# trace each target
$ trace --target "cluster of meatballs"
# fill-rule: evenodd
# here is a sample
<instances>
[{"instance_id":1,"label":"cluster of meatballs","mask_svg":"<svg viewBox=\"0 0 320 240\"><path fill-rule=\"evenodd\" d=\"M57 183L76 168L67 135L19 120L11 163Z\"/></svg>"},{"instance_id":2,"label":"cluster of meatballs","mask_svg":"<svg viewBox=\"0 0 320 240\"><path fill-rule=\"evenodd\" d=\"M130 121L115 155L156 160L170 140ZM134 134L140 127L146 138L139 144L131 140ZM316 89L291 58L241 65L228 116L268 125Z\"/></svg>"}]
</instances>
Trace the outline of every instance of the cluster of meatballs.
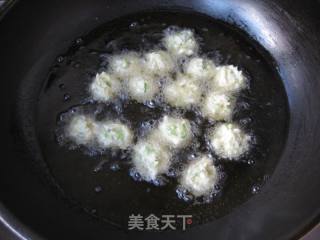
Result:
<instances>
[{"instance_id":1,"label":"cluster of meatballs","mask_svg":"<svg viewBox=\"0 0 320 240\"><path fill-rule=\"evenodd\" d=\"M249 150L251 138L240 126L232 121L232 115L234 111L237 94L247 86L247 80L241 71L234 65L216 66L214 62L208 58L198 54L199 44L193 31L189 29L170 28L165 30L162 42L163 48L143 53L129 51L110 56L108 60L108 69L96 75L89 87L89 91L92 98L95 102L106 103L111 102L121 95L125 95L129 99L141 103L145 103L157 98L175 108L191 109L198 109L203 117L211 121L218 122L212 129L207 129L206 136L212 149L219 157L229 160L236 160ZM133 132L128 125L120 121L95 121L91 116L83 114L77 114L70 119L64 132L75 144L87 146L96 146L101 149L132 149L132 165L144 181L154 182L159 176L167 173L172 163L172 157L175 151L187 147L191 142L194 135L190 121L179 116L171 115L162 116L158 123L146 136L134 142ZM182 172L179 181L181 186L196 197L210 195L219 181L220 175L219 171L210 155L201 154L189 163Z\"/></svg>"}]
</instances>

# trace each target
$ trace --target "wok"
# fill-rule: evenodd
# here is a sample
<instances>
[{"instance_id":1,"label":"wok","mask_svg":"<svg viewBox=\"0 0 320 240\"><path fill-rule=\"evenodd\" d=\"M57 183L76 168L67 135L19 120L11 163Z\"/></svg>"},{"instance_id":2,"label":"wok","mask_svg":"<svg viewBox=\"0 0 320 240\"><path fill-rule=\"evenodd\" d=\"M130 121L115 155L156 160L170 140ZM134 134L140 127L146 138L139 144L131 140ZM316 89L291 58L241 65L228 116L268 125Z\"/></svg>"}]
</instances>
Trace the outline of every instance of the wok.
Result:
<instances>
[{"instance_id":1,"label":"wok","mask_svg":"<svg viewBox=\"0 0 320 240\"><path fill-rule=\"evenodd\" d=\"M157 0L117 1L112 0L44 1L33 0L29 1L10 1L0 24L0 65L2 85L1 92L1 139L2 153L0 171L0 223L5 234L4 239L210 239L297 239L319 222L320 152L320 78L320 36L319 1L287 1L221 0L161 1ZM99 201L94 193L88 192L89 185L94 186L97 180L85 172L93 166L93 162L83 161L81 153L72 156L65 152L56 153L57 146L51 146L48 140L53 141L53 127L63 99L68 100L65 91L50 93L48 99L42 96L45 89L57 84L52 76L52 69L65 60L58 56L73 54L98 34L120 35L127 32L123 28L142 19L155 23L163 23L201 28L210 33L216 29L224 31L228 37L221 41L208 38L209 43L221 43L222 56L228 50L232 53L253 49L249 56L259 58L268 70L257 79L253 87L259 96L272 98L275 106L271 115L258 110L261 122L256 126L268 135L269 156L264 164L269 175L258 193L250 195L241 187L233 192L233 197L240 201L221 202L216 215L210 218L211 211L204 210L202 214L197 213L197 218L204 216L209 219L194 225L185 231L143 232L128 231L112 219L111 215L125 223L132 206L132 213L169 213L161 210L168 205L167 210L176 213L166 197L156 199L122 199L128 197L127 192L135 193L129 185L119 187L118 191L105 191ZM70 99L66 104L71 107L79 98L75 94L82 85L79 75L71 75L69 86ZM97 204L109 217L101 217L94 210L86 206ZM239 48L227 48L236 42ZM192 208L180 214L194 213ZM248 65L254 72L255 65ZM55 103L49 99L60 99ZM68 87L68 80L64 84Z\"/></svg>"}]
</instances>

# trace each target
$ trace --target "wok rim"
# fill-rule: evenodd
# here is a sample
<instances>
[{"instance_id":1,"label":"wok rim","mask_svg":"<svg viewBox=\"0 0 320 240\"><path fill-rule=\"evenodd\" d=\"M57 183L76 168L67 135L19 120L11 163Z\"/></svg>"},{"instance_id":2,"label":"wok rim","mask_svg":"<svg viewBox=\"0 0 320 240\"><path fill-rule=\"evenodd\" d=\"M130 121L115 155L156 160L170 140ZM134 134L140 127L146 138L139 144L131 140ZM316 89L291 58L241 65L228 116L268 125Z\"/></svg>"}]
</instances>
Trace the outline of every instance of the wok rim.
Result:
<instances>
[{"instance_id":1,"label":"wok rim","mask_svg":"<svg viewBox=\"0 0 320 240\"><path fill-rule=\"evenodd\" d=\"M45 238L39 236L36 232L32 230L25 224L21 221L8 210L0 199L0 224L5 228L3 229L9 230L2 237L11 239L13 236L15 239L28 240L30 239L35 240L45 240ZM315 228L319 227L320 221L320 207L315 211L314 215L310 216L308 221L302 226L298 226L294 232L292 232L292 236L289 236L295 239L299 239L305 236ZM0 7L0 21L2 21L5 17L12 9L15 6L21 1L19 0L8 0L4 5Z\"/></svg>"}]
</instances>

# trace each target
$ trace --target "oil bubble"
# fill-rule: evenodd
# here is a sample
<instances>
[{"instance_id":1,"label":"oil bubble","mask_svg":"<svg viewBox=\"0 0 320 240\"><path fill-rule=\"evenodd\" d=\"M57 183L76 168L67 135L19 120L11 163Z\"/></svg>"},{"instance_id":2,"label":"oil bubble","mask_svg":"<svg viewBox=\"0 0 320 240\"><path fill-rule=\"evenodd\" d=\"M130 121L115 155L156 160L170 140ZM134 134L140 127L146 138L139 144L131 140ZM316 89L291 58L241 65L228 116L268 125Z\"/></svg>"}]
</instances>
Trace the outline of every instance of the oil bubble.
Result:
<instances>
[{"instance_id":1,"label":"oil bubble","mask_svg":"<svg viewBox=\"0 0 320 240\"><path fill-rule=\"evenodd\" d=\"M116 171L120 170L120 165L117 163L115 163L111 165L110 168L111 170L115 172Z\"/></svg>"},{"instance_id":2,"label":"oil bubble","mask_svg":"<svg viewBox=\"0 0 320 240\"><path fill-rule=\"evenodd\" d=\"M59 56L58 58L57 56L57 61L58 63L62 63L64 61L64 57L63 56Z\"/></svg>"},{"instance_id":3,"label":"oil bubble","mask_svg":"<svg viewBox=\"0 0 320 240\"><path fill-rule=\"evenodd\" d=\"M65 102L70 100L71 98L72 97L68 94L64 94L63 100L65 101Z\"/></svg>"},{"instance_id":4,"label":"oil bubble","mask_svg":"<svg viewBox=\"0 0 320 240\"><path fill-rule=\"evenodd\" d=\"M97 194L98 193L102 192L103 189L102 186L99 185L95 187L94 190Z\"/></svg>"}]
</instances>

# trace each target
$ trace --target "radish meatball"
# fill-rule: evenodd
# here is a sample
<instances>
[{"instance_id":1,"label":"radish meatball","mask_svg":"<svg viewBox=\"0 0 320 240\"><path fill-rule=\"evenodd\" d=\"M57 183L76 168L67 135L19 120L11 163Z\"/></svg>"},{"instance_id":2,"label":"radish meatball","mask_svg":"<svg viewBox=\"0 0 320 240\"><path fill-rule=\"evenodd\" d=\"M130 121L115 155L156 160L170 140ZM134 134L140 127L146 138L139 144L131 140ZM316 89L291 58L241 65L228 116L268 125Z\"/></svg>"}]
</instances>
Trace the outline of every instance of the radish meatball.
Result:
<instances>
[{"instance_id":1,"label":"radish meatball","mask_svg":"<svg viewBox=\"0 0 320 240\"><path fill-rule=\"evenodd\" d=\"M134 146L133 151L133 163L135 168L141 176L145 181L151 181L156 179L159 175L167 172L169 168L170 164L170 154L167 149L155 141L149 139L144 141L140 141Z\"/></svg>"},{"instance_id":2,"label":"radish meatball","mask_svg":"<svg viewBox=\"0 0 320 240\"><path fill-rule=\"evenodd\" d=\"M119 55L114 55L110 57L109 62L109 68L111 72L122 79L124 79L128 78L128 77L141 72L142 71L141 60L138 54L134 52L126 52L128 53L123 53Z\"/></svg>"},{"instance_id":3,"label":"radish meatball","mask_svg":"<svg viewBox=\"0 0 320 240\"><path fill-rule=\"evenodd\" d=\"M192 136L191 126L188 120L181 118L176 118L165 116L162 120L159 125L159 135L164 143L174 148L180 148L185 146L189 143L190 143Z\"/></svg>"},{"instance_id":4,"label":"radish meatball","mask_svg":"<svg viewBox=\"0 0 320 240\"><path fill-rule=\"evenodd\" d=\"M77 144L81 145L85 145L89 144L94 140L95 136L96 125L93 119L90 117L83 115L77 115L72 117L67 127L66 131L66 135L73 141Z\"/></svg>"},{"instance_id":5,"label":"radish meatball","mask_svg":"<svg viewBox=\"0 0 320 240\"><path fill-rule=\"evenodd\" d=\"M223 158L232 159L237 159L243 154L249 150L251 137L242 130L237 124L229 123L222 123L215 127L212 132L210 136L210 143L213 149L217 155Z\"/></svg>"},{"instance_id":6,"label":"radish meatball","mask_svg":"<svg viewBox=\"0 0 320 240\"><path fill-rule=\"evenodd\" d=\"M144 68L149 72L152 74L159 76L164 76L171 72L175 68L175 64L173 60L169 54L165 51L152 51L144 55Z\"/></svg>"},{"instance_id":7,"label":"radish meatball","mask_svg":"<svg viewBox=\"0 0 320 240\"><path fill-rule=\"evenodd\" d=\"M195 160L190 163L183 172L180 181L181 185L195 196L197 197L210 194L214 188L217 183L218 179L218 172L216 168L213 164L213 160L206 156L201 156Z\"/></svg>"},{"instance_id":8,"label":"radish meatball","mask_svg":"<svg viewBox=\"0 0 320 240\"><path fill-rule=\"evenodd\" d=\"M221 66L216 68L216 73L214 77L212 79L212 87L214 91L218 91L226 93L230 93L239 91L246 87L246 81L245 77L242 72L242 71L238 70L238 68L232 65L227 65L229 66Z\"/></svg>"},{"instance_id":9,"label":"radish meatball","mask_svg":"<svg viewBox=\"0 0 320 240\"><path fill-rule=\"evenodd\" d=\"M231 96L221 93L215 92L211 92L205 97L201 111L202 110L203 115L209 119L217 121L229 121L232 119L232 115L235 105L235 99Z\"/></svg>"},{"instance_id":10,"label":"radish meatball","mask_svg":"<svg viewBox=\"0 0 320 240\"><path fill-rule=\"evenodd\" d=\"M198 57L197 57L190 59L184 66L184 70L185 74L189 75L194 78L199 80L208 79L213 77L215 73L215 64L210 60L204 58Z\"/></svg>"},{"instance_id":11,"label":"radish meatball","mask_svg":"<svg viewBox=\"0 0 320 240\"><path fill-rule=\"evenodd\" d=\"M200 101L202 93L202 90L199 83L193 79L185 75L180 74L175 81L168 82L164 87L163 91L165 100L172 106L177 107L183 107L188 108L192 106L193 105L197 105Z\"/></svg>"},{"instance_id":12,"label":"radish meatball","mask_svg":"<svg viewBox=\"0 0 320 240\"><path fill-rule=\"evenodd\" d=\"M176 30L178 31L171 30L167 31L163 40L164 45L169 52L175 57L190 56L196 53L197 53L198 48L198 44L195 38L194 33L190 30L186 29L184 30Z\"/></svg>"},{"instance_id":13,"label":"radish meatball","mask_svg":"<svg viewBox=\"0 0 320 240\"><path fill-rule=\"evenodd\" d=\"M139 102L144 102L150 100L152 100L159 91L159 86L155 80L155 79L148 75L140 74L141 75L136 75L129 77L128 82L128 92L130 97L135 100Z\"/></svg>"},{"instance_id":14,"label":"radish meatball","mask_svg":"<svg viewBox=\"0 0 320 240\"><path fill-rule=\"evenodd\" d=\"M132 143L133 139L133 135L132 132L129 127L119 122L115 122L107 121L99 124L97 128L97 140L100 147L104 149L109 148L116 148L125 149L129 147Z\"/></svg>"},{"instance_id":15,"label":"radish meatball","mask_svg":"<svg viewBox=\"0 0 320 240\"><path fill-rule=\"evenodd\" d=\"M112 99L120 92L121 88L121 84L118 78L108 73L104 72L101 73L96 75L95 79L94 80L90 86L90 92L94 100L101 102L106 102Z\"/></svg>"}]
</instances>

